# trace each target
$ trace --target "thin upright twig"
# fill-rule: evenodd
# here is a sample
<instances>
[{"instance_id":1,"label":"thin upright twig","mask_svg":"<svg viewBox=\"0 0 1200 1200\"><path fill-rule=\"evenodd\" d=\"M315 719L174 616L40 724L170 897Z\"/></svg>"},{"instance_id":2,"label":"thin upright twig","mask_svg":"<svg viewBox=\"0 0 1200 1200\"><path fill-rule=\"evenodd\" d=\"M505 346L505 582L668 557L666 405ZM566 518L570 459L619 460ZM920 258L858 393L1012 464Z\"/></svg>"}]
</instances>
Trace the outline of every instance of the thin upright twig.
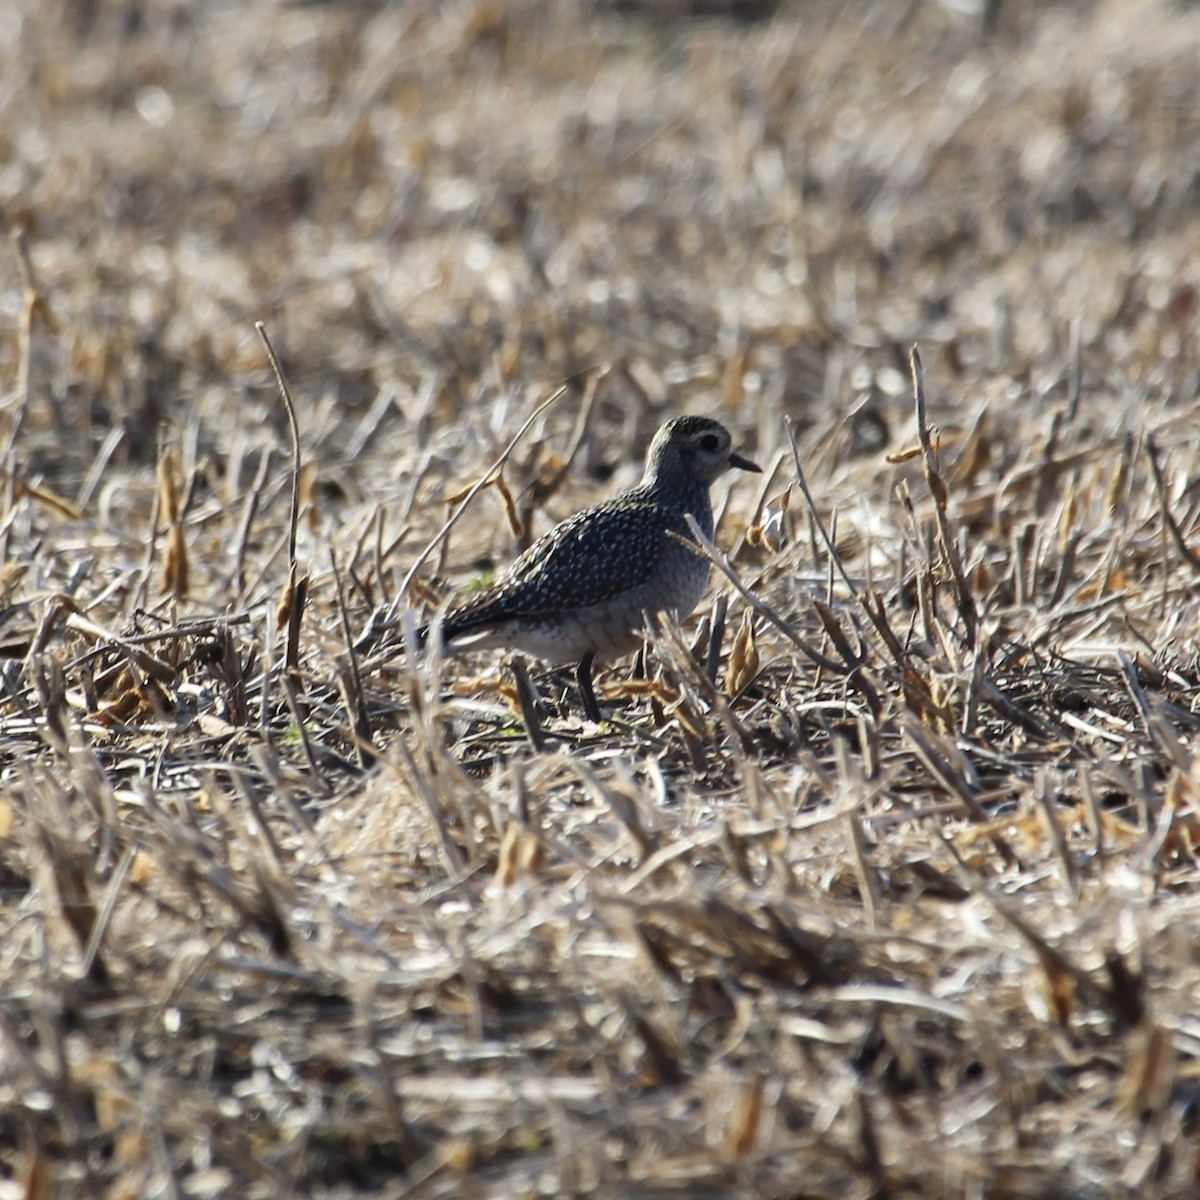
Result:
<instances>
[{"instance_id":1,"label":"thin upright twig","mask_svg":"<svg viewBox=\"0 0 1200 1200\"><path fill-rule=\"evenodd\" d=\"M30 403L31 395L31 367L33 326L36 314L45 307L42 300L24 229L18 229L11 235L22 282L22 303L18 342L19 348L16 392L18 402L8 430L2 458L8 459L14 447Z\"/></svg>"},{"instance_id":2,"label":"thin upright twig","mask_svg":"<svg viewBox=\"0 0 1200 1200\"><path fill-rule=\"evenodd\" d=\"M289 569L295 567L301 484L301 453L299 427L293 401L281 366L262 321L255 322L255 327L265 346L287 414L292 445L292 489L289 522L288 555Z\"/></svg>"},{"instance_id":3,"label":"thin upright twig","mask_svg":"<svg viewBox=\"0 0 1200 1200\"><path fill-rule=\"evenodd\" d=\"M288 536L288 575L276 615L276 627L286 629L285 654L285 667L295 672L299 663L299 644L301 623L307 599L308 576L299 577L296 553L299 516L302 466L299 429L294 404L281 366L261 320L255 326L266 348L287 413L292 444L291 495Z\"/></svg>"},{"instance_id":4,"label":"thin upright twig","mask_svg":"<svg viewBox=\"0 0 1200 1200\"><path fill-rule=\"evenodd\" d=\"M922 364L918 348L914 345L910 351L910 365L914 394L917 426L926 480L933 499L940 546L953 576L959 609L966 627L969 643L974 643L978 624L978 613L966 579L961 560L952 538L947 515L947 490L939 471L926 414L926 402Z\"/></svg>"},{"instance_id":5,"label":"thin upright twig","mask_svg":"<svg viewBox=\"0 0 1200 1200\"><path fill-rule=\"evenodd\" d=\"M1200 572L1200 557L1195 554L1187 544L1182 531L1170 509L1157 449L1153 436L1148 436L1145 443L1146 452L1150 462L1163 521L1171 540L1186 563L1195 571Z\"/></svg>"},{"instance_id":6,"label":"thin upright twig","mask_svg":"<svg viewBox=\"0 0 1200 1200\"><path fill-rule=\"evenodd\" d=\"M783 421L789 439L799 486L808 506L810 515L828 550L833 563L852 595L858 597L858 588L848 575L834 541L820 516L808 486L801 462L795 435L795 421L789 416Z\"/></svg>"},{"instance_id":7,"label":"thin upright twig","mask_svg":"<svg viewBox=\"0 0 1200 1200\"><path fill-rule=\"evenodd\" d=\"M1082 388L1082 319L1077 314L1070 323L1070 358L1068 380L1068 398L1066 412L1067 421L1073 424L1078 414Z\"/></svg>"},{"instance_id":8,"label":"thin upright twig","mask_svg":"<svg viewBox=\"0 0 1200 1200\"><path fill-rule=\"evenodd\" d=\"M331 566L335 584L339 616L348 655L348 668L341 678L351 725L357 742L360 764L366 767L368 754L375 750L366 699L357 655L354 648L346 602L345 591L334 546L330 545Z\"/></svg>"}]
</instances>

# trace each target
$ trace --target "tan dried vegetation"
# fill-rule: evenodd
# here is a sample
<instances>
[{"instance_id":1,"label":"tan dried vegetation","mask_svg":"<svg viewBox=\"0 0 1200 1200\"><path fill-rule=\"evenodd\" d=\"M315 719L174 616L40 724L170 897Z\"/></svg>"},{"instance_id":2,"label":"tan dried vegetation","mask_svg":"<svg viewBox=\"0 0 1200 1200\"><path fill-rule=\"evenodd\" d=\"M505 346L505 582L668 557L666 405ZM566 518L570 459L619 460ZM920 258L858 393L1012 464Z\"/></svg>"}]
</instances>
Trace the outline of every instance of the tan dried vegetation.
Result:
<instances>
[{"instance_id":1,"label":"tan dried vegetation","mask_svg":"<svg viewBox=\"0 0 1200 1200\"><path fill-rule=\"evenodd\" d=\"M1194 1197L1200 1189L1200 664L1197 660L1200 211L1200 9L1182 0L882 0L188 4L179 0L11 0L0 13L0 299L6 318L0 349L0 1198L53 1196ZM384 617L409 645L419 615L486 579L551 522L635 479L652 430L680 410L718 414L765 472L720 487L713 591L695 618L601 675L613 719L600 729L581 721L568 677L492 654L418 664L367 648ZM278 353L296 410L298 456L257 321Z\"/></svg>"}]
</instances>

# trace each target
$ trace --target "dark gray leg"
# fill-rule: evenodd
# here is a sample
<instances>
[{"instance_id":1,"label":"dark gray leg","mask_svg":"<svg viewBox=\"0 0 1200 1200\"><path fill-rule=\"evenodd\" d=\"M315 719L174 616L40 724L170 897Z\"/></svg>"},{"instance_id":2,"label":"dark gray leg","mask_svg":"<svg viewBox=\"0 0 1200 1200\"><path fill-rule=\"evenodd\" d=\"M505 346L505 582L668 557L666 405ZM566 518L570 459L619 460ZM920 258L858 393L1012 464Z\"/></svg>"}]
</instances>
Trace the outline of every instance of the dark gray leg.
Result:
<instances>
[{"instance_id":1,"label":"dark gray leg","mask_svg":"<svg viewBox=\"0 0 1200 1200\"><path fill-rule=\"evenodd\" d=\"M592 681L592 668L596 652L587 652L579 663L576 672L576 680L580 690L585 714L591 721L598 723L602 720L599 707L594 693Z\"/></svg>"}]
</instances>

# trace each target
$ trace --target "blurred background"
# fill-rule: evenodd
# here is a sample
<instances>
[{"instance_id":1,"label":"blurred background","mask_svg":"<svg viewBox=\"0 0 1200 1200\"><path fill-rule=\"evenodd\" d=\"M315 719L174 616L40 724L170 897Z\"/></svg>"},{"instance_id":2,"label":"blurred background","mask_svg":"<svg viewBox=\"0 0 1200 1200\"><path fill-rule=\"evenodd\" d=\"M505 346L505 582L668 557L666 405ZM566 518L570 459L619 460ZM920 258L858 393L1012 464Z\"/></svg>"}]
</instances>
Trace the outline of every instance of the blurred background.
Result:
<instances>
[{"instance_id":1,"label":"blurred background","mask_svg":"<svg viewBox=\"0 0 1200 1200\"><path fill-rule=\"evenodd\" d=\"M889 503L894 472L880 473L881 455L913 437L906 351L919 342L930 370L930 407L948 450L990 423L971 470L999 478L1054 439L1054 414L1068 405L1076 433L1095 442L1137 429L1145 411L1170 411L1197 395L1196 291L1200 273L1200 6L1181 2L624 0L337 3L9 2L0 11L0 218L25 240L1 253L0 450L138 554L154 498L157 443L178 440L198 544L193 584L229 577L229 536L211 516L234 511L268 454L286 451L286 424L253 322L264 319L296 389L306 466L305 505L312 529L357 541L379 504L397 504L405 520L388 565L403 565L441 520L439 503L477 475L547 388L601 363L610 367L579 429L580 390L548 416L508 474L527 495L557 473L568 441L579 447L550 520L636 477L652 429L680 410L720 415L746 449L768 460L785 445L782 417L794 418L823 496ZM495 505L460 557L485 566L510 554L513 542ZM264 516L285 519L285 477L268 468ZM34 540L50 517L21 514L12 533ZM38 299L21 363L31 279Z\"/></svg>"},{"instance_id":2,"label":"blurred background","mask_svg":"<svg viewBox=\"0 0 1200 1200\"><path fill-rule=\"evenodd\" d=\"M25 229L39 287L60 327L40 341L24 448L70 492L110 429L126 429L113 461L150 462L160 420L279 421L252 320L265 318L298 387L322 415L307 433L336 458L338 414L367 407L385 390L397 397L379 438L412 437L406 415L440 428L477 404L605 362L619 365L598 410L633 447L667 410L721 410L771 444L781 409L807 422L816 408L904 391L903 354L914 340L935 356L945 388L995 388L1034 403L1061 380L1075 322L1089 386L1194 392L1200 203L1200 8L1181 0L1080 2L885 0L560 2L216 3L8 0L0 12L0 213L8 230ZM15 330L22 298L16 255L0 253L0 310ZM11 387L18 348L12 335L0 342L0 377Z\"/></svg>"}]
</instances>

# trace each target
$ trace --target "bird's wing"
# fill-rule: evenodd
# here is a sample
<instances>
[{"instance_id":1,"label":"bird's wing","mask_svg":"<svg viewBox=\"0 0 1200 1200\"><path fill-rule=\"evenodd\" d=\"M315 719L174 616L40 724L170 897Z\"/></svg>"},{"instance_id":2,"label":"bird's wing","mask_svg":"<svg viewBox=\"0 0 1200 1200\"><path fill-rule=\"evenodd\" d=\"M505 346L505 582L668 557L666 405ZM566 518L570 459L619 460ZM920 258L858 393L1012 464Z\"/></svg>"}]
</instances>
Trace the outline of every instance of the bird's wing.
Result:
<instances>
[{"instance_id":1,"label":"bird's wing","mask_svg":"<svg viewBox=\"0 0 1200 1200\"><path fill-rule=\"evenodd\" d=\"M617 498L576 514L542 536L517 559L494 586L448 615L445 626L448 637L514 618L524 619L572 611L598 604L647 582L671 541L667 528L689 537L686 524L651 501Z\"/></svg>"}]
</instances>

